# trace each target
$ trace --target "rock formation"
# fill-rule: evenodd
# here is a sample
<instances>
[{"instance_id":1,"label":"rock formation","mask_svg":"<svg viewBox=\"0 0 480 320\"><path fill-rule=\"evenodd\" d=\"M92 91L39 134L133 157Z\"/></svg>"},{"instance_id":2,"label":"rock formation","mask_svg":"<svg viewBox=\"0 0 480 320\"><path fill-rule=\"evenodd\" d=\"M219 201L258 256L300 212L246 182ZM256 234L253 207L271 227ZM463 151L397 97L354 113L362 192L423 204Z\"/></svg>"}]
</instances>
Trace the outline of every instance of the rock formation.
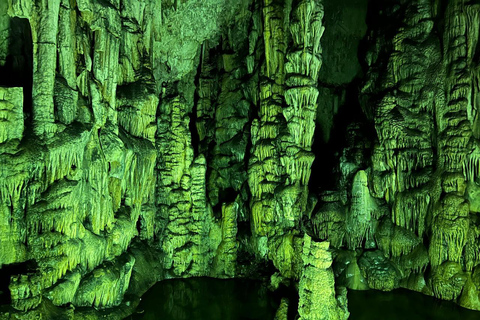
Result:
<instances>
[{"instance_id":1,"label":"rock formation","mask_svg":"<svg viewBox=\"0 0 480 320\"><path fill-rule=\"evenodd\" d=\"M88 318L103 314L117 319L132 313L140 297L154 282L176 277L267 278L272 289L290 285L299 292L298 310L293 310L302 319L348 319L346 289L392 290L401 287L459 303L466 308L480 310L480 222L480 186L480 2L459 0L184 0L0 0L0 276L1 318L24 319L39 317ZM275 318L285 320L297 304L284 296Z\"/></svg>"}]
</instances>

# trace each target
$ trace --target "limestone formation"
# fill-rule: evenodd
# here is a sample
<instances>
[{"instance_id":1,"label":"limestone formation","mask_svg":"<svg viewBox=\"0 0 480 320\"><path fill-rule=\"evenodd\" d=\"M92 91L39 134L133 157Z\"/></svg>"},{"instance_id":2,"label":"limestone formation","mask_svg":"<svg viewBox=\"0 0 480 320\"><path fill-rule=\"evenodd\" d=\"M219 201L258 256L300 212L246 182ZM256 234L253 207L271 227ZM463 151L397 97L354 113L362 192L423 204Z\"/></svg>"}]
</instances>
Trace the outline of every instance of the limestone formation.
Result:
<instances>
[{"instance_id":1,"label":"limestone formation","mask_svg":"<svg viewBox=\"0 0 480 320\"><path fill-rule=\"evenodd\" d=\"M459 0L446 2L412 1L391 1L372 3L368 10L372 12L365 41L365 71L358 95L358 101L366 122L375 129L372 148L358 140L345 143L342 157L338 156L338 182L330 194L341 194L353 190L347 201L325 199L313 219L313 229L320 240L330 240L342 253L345 245L357 249L359 268L369 287L382 290L391 290L399 286L433 295L438 298L456 301L469 308L478 309L474 274L478 263L477 253L478 225L475 216L477 209L476 189L477 161L476 100L478 64L478 18L480 7L477 3ZM339 269L339 283L352 283L347 274ZM345 260L345 253L337 256L341 264L354 259ZM360 149L361 158L349 152ZM360 180L365 187L359 190ZM446 21L440 27L439 20Z\"/></svg>"},{"instance_id":2,"label":"limestone formation","mask_svg":"<svg viewBox=\"0 0 480 320\"><path fill-rule=\"evenodd\" d=\"M480 3L467 0L71 0L0 0L0 304L0 319L52 318L89 319L104 316L119 320L134 312L142 294L157 281L185 277L260 278L271 282L270 289L282 292L285 286L298 290L299 301L282 295L275 318L286 319L295 312L300 319L347 319L346 288L355 290L407 288L480 311L480 116Z\"/></svg>"},{"instance_id":3,"label":"limestone formation","mask_svg":"<svg viewBox=\"0 0 480 320\"><path fill-rule=\"evenodd\" d=\"M331 268L332 260L331 254L328 250L329 246L328 242L315 243L308 235L305 234L302 254L303 266L302 275L300 279L299 290L300 299L299 300L299 311L300 319L348 319L349 313L346 309L345 298L340 295L337 300L334 282L334 276Z\"/></svg>"}]
</instances>

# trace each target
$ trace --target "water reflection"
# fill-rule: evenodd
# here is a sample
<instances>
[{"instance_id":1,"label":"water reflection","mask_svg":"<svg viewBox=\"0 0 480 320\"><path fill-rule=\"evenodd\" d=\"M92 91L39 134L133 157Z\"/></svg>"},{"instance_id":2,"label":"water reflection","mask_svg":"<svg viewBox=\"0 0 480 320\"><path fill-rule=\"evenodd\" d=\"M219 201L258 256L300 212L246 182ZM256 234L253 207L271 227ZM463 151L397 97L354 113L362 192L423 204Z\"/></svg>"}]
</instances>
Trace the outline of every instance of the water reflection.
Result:
<instances>
[{"instance_id":1,"label":"water reflection","mask_svg":"<svg viewBox=\"0 0 480 320\"><path fill-rule=\"evenodd\" d=\"M148 320L152 319L179 320L244 320L251 319L266 320L274 318L279 302L260 282L256 281L239 279L231 280L225 280L206 278L192 278L188 279L178 279L166 280L158 283L145 294L135 314L126 319L141 319Z\"/></svg>"},{"instance_id":2,"label":"water reflection","mask_svg":"<svg viewBox=\"0 0 480 320\"><path fill-rule=\"evenodd\" d=\"M349 320L406 320L424 320L428 319L437 320L451 320L455 319L466 320L480 320L480 312L466 309L461 307L450 301L441 301L432 297L415 292L402 289L390 292L372 291L359 291L349 290L348 295L348 307L351 314Z\"/></svg>"},{"instance_id":3,"label":"water reflection","mask_svg":"<svg viewBox=\"0 0 480 320\"><path fill-rule=\"evenodd\" d=\"M206 278L191 278L167 280L158 283L145 294L135 313L126 319L196 320L272 320L279 305L279 299L285 292L279 295L273 295L261 282L241 279L225 280ZM438 300L413 291L399 289L391 292L371 291L358 291L348 290L348 306L351 314L349 320L429 320L450 320L454 319L469 320L480 320L480 312L470 310L462 308L452 302ZM291 295L292 309L296 310L295 298ZM294 314L290 314L290 319L295 318Z\"/></svg>"}]
</instances>

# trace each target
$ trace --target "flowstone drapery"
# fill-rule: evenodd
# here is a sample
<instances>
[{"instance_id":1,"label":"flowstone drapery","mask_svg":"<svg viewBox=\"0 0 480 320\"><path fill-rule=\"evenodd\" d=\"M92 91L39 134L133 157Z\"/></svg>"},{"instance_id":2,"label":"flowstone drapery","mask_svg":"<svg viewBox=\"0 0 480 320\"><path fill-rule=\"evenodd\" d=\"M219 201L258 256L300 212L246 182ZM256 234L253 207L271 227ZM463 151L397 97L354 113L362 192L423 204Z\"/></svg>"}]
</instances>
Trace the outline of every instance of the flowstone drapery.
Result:
<instances>
[{"instance_id":1,"label":"flowstone drapery","mask_svg":"<svg viewBox=\"0 0 480 320\"><path fill-rule=\"evenodd\" d=\"M171 278L206 276L220 278L265 278L272 290L289 288L299 292L299 303L283 296L276 317L283 320L295 312L302 319L347 319L346 288L388 290L404 287L480 311L479 245L480 105L480 5L474 0L56 0L52 1L0 0L0 296L4 302L0 315L8 319L56 316L71 319L107 315L118 319L132 313L141 295L155 282Z\"/></svg>"},{"instance_id":2,"label":"flowstone drapery","mask_svg":"<svg viewBox=\"0 0 480 320\"><path fill-rule=\"evenodd\" d=\"M314 218L315 232L321 240L330 240L339 250L339 283L345 283L350 287L358 286L357 281L351 281L340 266L357 262L362 275L370 288L386 290L402 287L432 295L438 298L457 301L462 306L478 310L478 285L475 276L478 265L478 229L476 201L477 151L478 137L476 128L478 65L479 14L480 6L476 3L461 1L419 1L371 1L369 7L370 15L368 37L365 41L365 72L358 96L367 123L375 128L373 148L347 143L339 165L340 181L352 182L337 184L337 193L348 193L351 187L350 201L341 202L335 207L344 210L351 203L344 226L346 242L353 241L361 248L353 255L345 255L337 230L342 228L340 219L338 228L331 230L336 213L331 205L321 207ZM356 198L360 171L350 170L352 164L359 161L347 153L354 148L361 148L363 157L370 158L363 166L366 196L361 196L372 205L356 211L356 227L349 225L352 209L358 207ZM371 236L362 243L366 229Z\"/></svg>"}]
</instances>

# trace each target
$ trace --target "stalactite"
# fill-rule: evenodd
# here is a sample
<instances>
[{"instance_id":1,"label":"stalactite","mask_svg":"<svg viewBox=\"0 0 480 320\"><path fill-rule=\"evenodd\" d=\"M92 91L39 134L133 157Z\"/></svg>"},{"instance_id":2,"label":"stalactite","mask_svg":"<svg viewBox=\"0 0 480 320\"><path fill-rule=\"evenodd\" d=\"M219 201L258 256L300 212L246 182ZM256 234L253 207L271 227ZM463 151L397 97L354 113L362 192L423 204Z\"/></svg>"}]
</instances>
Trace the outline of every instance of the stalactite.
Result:
<instances>
[{"instance_id":1,"label":"stalactite","mask_svg":"<svg viewBox=\"0 0 480 320\"><path fill-rule=\"evenodd\" d=\"M328 240L333 247L337 248L341 247L344 243L345 235L345 213L346 209L339 202L335 202L331 203L327 203L323 206L318 211L313 218L313 229L314 233L319 239L324 240Z\"/></svg>"},{"instance_id":2,"label":"stalactite","mask_svg":"<svg viewBox=\"0 0 480 320\"><path fill-rule=\"evenodd\" d=\"M426 213L428 212L430 203L430 196L423 192L410 192L406 193L401 193L397 194L392 212L392 222L399 226L416 233L418 235L422 237L425 230L425 221Z\"/></svg>"},{"instance_id":3,"label":"stalactite","mask_svg":"<svg viewBox=\"0 0 480 320\"><path fill-rule=\"evenodd\" d=\"M420 238L416 237L412 232L404 229L393 224L389 219L385 219L379 226L375 234L375 238L379 248L390 257L399 257L403 255L409 254L417 246L421 243Z\"/></svg>"}]
</instances>

